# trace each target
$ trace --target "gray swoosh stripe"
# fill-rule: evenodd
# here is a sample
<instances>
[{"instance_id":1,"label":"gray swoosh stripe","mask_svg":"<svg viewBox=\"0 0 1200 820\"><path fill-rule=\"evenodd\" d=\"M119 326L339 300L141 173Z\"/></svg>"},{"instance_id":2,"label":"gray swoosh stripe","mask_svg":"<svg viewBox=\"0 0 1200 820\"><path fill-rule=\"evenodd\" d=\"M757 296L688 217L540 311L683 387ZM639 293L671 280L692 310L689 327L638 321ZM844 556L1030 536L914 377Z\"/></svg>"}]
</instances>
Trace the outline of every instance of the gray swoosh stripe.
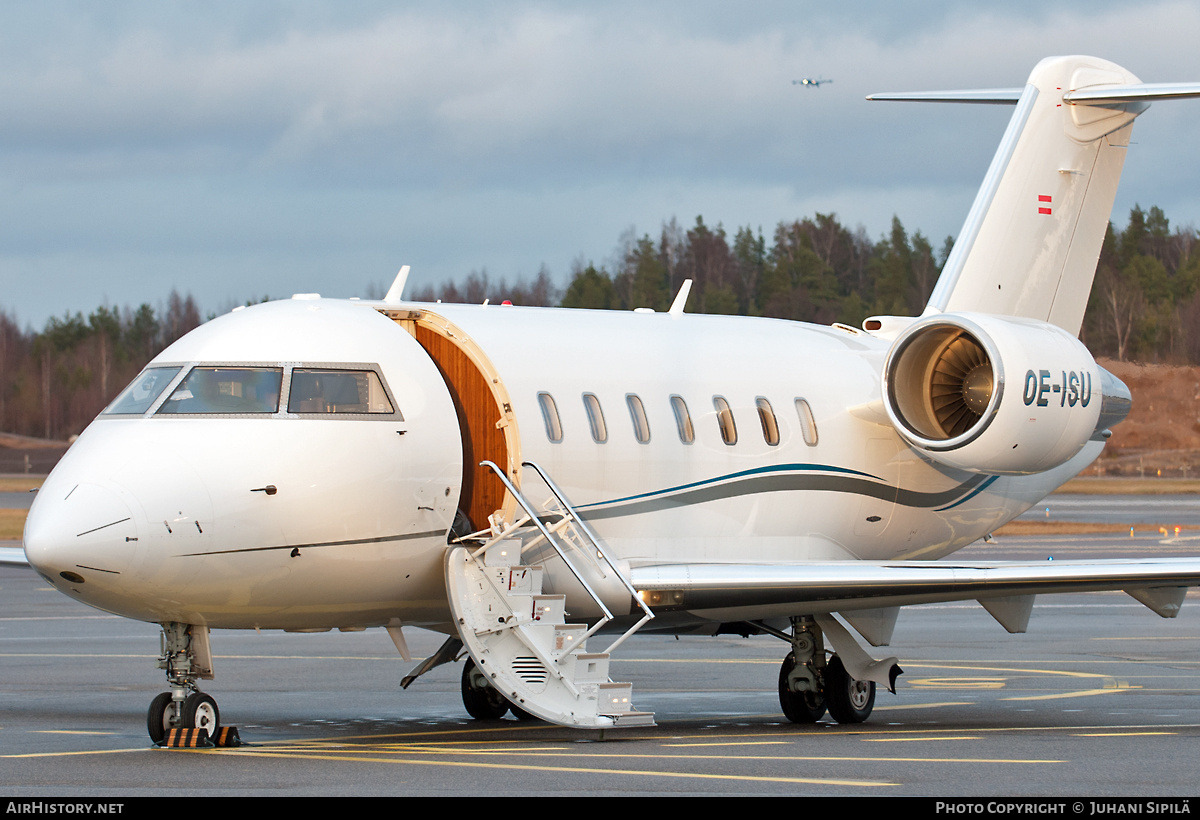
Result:
<instances>
[{"instance_id":1,"label":"gray swoosh stripe","mask_svg":"<svg viewBox=\"0 0 1200 820\"><path fill-rule=\"evenodd\" d=\"M815 474L757 476L721 485L708 486L671 495L608 508L589 508L584 515L588 521L642 514L752 494L787 491L830 491L872 497L910 507L929 508L945 506L989 478L982 475L973 477L962 484L945 491L930 493L909 490L852 477Z\"/></svg>"}]
</instances>

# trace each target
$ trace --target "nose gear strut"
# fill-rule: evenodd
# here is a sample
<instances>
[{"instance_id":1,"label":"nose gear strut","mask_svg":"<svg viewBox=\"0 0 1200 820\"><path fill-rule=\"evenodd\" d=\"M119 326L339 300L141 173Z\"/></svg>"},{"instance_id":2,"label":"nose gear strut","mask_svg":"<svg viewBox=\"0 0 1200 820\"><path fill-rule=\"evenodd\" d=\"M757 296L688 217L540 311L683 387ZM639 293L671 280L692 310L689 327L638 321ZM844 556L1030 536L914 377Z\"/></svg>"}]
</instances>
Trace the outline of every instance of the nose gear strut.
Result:
<instances>
[{"instance_id":1,"label":"nose gear strut","mask_svg":"<svg viewBox=\"0 0 1200 820\"><path fill-rule=\"evenodd\" d=\"M161 624L160 651L157 666L165 671L171 691L162 693L154 698L147 713L147 727L150 738L156 744L162 744L171 729L206 729L210 738L216 738L220 728L219 710L213 697L199 691L195 681L199 679L213 679L213 673L207 626L169 622Z\"/></svg>"}]
</instances>

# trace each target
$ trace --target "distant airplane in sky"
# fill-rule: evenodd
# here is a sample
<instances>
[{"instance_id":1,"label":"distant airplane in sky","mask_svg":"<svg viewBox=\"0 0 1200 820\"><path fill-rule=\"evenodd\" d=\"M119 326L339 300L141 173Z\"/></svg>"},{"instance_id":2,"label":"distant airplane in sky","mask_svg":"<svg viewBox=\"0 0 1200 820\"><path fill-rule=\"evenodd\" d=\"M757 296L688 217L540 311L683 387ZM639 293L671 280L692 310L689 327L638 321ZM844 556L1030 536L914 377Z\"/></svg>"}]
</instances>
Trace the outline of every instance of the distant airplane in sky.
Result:
<instances>
[{"instance_id":1,"label":"distant airplane in sky","mask_svg":"<svg viewBox=\"0 0 1200 820\"><path fill-rule=\"evenodd\" d=\"M810 78L806 77L798 80L793 80L791 84L798 85L802 85L812 87L818 87L824 83L830 83L834 81L832 79L816 78Z\"/></svg>"}]
</instances>

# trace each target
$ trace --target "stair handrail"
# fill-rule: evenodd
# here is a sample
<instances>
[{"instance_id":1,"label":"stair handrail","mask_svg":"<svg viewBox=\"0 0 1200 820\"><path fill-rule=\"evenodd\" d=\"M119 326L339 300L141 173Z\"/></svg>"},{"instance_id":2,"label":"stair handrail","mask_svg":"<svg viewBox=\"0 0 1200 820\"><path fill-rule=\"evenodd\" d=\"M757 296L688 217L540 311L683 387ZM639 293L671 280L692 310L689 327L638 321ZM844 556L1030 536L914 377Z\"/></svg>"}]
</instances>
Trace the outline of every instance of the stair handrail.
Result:
<instances>
[{"instance_id":1,"label":"stair handrail","mask_svg":"<svg viewBox=\"0 0 1200 820\"><path fill-rule=\"evenodd\" d=\"M614 572L648 618L652 619L654 614L642 599L628 577L624 574L603 543L594 532L586 521L575 509L566 498L564 493L537 463L530 461L524 461L521 466L529 467L536 471L563 509L569 514L580 530Z\"/></svg>"},{"instance_id":2,"label":"stair handrail","mask_svg":"<svg viewBox=\"0 0 1200 820\"><path fill-rule=\"evenodd\" d=\"M537 463L530 461L524 461L521 466L534 469L552 493L565 513L570 515L579 530L588 540L622 583L643 612L643 617L605 649L610 654L626 640L656 616L642 598L628 577L622 571L603 543L570 503L563 492ZM601 624L597 624L588 634L596 631Z\"/></svg>"},{"instance_id":3,"label":"stair handrail","mask_svg":"<svg viewBox=\"0 0 1200 820\"><path fill-rule=\"evenodd\" d=\"M490 467L529 517L530 521L537 527L541 534L553 548L584 589L605 615L598 625L587 632L584 637L574 643L580 644L597 629L608 622L614 617L601 598L591 587L546 527L528 501L512 483L501 468L492 461L487 460L480 462L480 466ZM574 644L564 652L564 654L574 648Z\"/></svg>"}]
</instances>

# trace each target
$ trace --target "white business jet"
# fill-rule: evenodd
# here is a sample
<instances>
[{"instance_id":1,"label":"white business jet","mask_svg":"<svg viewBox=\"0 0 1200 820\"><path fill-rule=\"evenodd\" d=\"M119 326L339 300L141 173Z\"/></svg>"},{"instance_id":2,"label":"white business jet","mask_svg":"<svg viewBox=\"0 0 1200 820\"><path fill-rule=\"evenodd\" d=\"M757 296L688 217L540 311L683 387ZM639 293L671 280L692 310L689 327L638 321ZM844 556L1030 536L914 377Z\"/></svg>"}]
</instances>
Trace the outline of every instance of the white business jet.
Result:
<instances>
[{"instance_id":1,"label":"white business jet","mask_svg":"<svg viewBox=\"0 0 1200 820\"><path fill-rule=\"evenodd\" d=\"M218 705L197 684L213 676L210 629L347 630L384 627L407 658L404 626L433 629L449 636L441 650L415 668L404 685L440 663L464 658L463 699L475 717L532 716L575 727L645 726L654 718L632 706L630 685L610 681L609 656L632 631L770 634L788 644L778 682L782 710L791 721L860 722L872 712L877 683L894 690L899 661L869 656L850 629L875 646L888 645L900 606L977 599L1009 632L1024 632L1036 594L1118 589L1165 618L1176 615L1188 586L1200 585L1200 559L968 564L939 560L1011 520L1095 459L1131 404L1127 387L1100 367L1077 338L1134 120L1154 100L1200 95L1200 85L1145 85L1117 65L1090 57L1045 59L1021 89L878 97L1015 104L1015 114L922 317L870 317L861 328L685 313L686 284L667 314L408 303L401 300L406 268L381 302L328 300L311 294L237 310L198 328L163 351L78 439L43 485L29 514L24 543L28 563L65 595L111 613L163 625L161 658L169 686L148 709L148 732L157 742L173 727L220 728ZM604 635L619 635L603 653L586 648Z\"/></svg>"}]
</instances>

